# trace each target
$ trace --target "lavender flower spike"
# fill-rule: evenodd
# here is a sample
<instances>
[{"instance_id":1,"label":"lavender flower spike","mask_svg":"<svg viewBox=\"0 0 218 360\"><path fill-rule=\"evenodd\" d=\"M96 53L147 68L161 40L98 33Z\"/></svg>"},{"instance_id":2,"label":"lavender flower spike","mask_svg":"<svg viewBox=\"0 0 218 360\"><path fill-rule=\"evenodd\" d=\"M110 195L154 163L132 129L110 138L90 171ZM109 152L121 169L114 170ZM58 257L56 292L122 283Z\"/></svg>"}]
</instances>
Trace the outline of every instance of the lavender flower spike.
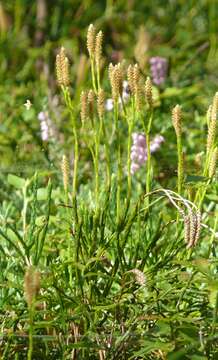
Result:
<instances>
[{"instance_id":1,"label":"lavender flower spike","mask_svg":"<svg viewBox=\"0 0 218 360\"><path fill-rule=\"evenodd\" d=\"M131 168L130 170L132 175L138 170L147 159L146 140L145 136L143 134L139 133L134 133L132 134L133 144L131 148L131 156L130 154L131 160Z\"/></svg>"},{"instance_id":2,"label":"lavender flower spike","mask_svg":"<svg viewBox=\"0 0 218 360\"><path fill-rule=\"evenodd\" d=\"M164 137L160 135L156 135L152 141L150 145L150 152L153 153L157 151L160 147L160 146L164 141Z\"/></svg>"},{"instance_id":3,"label":"lavender flower spike","mask_svg":"<svg viewBox=\"0 0 218 360\"><path fill-rule=\"evenodd\" d=\"M40 122L41 133L41 137L43 141L48 141L50 137L53 137L54 133L54 128L53 130L52 122L47 111L45 112L41 111L38 115L38 119Z\"/></svg>"},{"instance_id":4,"label":"lavender flower spike","mask_svg":"<svg viewBox=\"0 0 218 360\"><path fill-rule=\"evenodd\" d=\"M134 133L132 134L133 144L131 148L131 155L130 153L131 161L131 174L133 175L136 171L140 169L140 168L147 160L147 152L146 139L144 134L140 133ZM153 153L157 151L160 147L160 145L164 142L164 138L160 135L156 135L152 141L151 140L150 149L151 153Z\"/></svg>"},{"instance_id":5,"label":"lavender flower spike","mask_svg":"<svg viewBox=\"0 0 218 360\"><path fill-rule=\"evenodd\" d=\"M160 85L165 82L167 76L168 66L168 62L166 58L161 57L157 56L158 57L154 57L150 58L151 71L152 75L152 80L155 85Z\"/></svg>"}]
</instances>

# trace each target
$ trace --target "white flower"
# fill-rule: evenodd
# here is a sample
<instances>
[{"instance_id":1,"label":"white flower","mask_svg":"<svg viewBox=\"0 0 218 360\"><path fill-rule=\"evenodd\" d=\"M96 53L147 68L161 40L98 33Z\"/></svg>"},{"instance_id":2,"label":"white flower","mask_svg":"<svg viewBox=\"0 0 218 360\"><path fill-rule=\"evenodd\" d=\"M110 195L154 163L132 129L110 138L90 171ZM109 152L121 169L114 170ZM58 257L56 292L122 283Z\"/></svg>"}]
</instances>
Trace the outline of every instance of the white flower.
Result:
<instances>
[{"instance_id":1,"label":"white flower","mask_svg":"<svg viewBox=\"0 0 218 360\"><path fill-rule=\"evenodd\" d=\"M106 111L112 111L114 106L113 103L113 99L109 98L111 99L107 99L105 103L105 107Z\"/></svg>"},{"instance_id":2,"label":"white flower","mask_svg":"<svg viewBox=\"0 0 218 360\"><path fill-rule=\"evenodd\" d=\"M30 100L28 99L27 99L25 104L24 105L28 111L31 107L32 105L32 104Z\"/></svg>"}]
</instances>

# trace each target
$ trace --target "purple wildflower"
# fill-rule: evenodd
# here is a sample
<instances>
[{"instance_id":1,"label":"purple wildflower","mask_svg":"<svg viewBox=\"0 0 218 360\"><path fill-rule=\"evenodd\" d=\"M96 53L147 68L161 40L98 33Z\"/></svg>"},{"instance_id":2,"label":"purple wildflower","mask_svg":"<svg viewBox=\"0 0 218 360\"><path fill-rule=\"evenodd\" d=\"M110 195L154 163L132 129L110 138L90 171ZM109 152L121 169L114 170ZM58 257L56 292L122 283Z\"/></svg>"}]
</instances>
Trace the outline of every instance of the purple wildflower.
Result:
<instances>
[{"instance_id":1,"label":"purple wildflower","mask_svg":"<svg viewBox=\"0 0 218 360\"><path fill-rule=\"evenodd\" d=\"M160 146L164 141L164 137L160 135L156 135L152 141L150 145L150 152L153 153L157 151L160 147Z\"/></svg>"},{"instance_id":2,"label":"purple wildflower","mask_svg":"<svg viewBox=\"0 0 218 360\"><path fill-rule=\"evenodd\" d=\"M165 82L167 75L168 66L168 62L166 58L161 57L157 56L158 57L152 57L150 60L151 70L153 83L157 85L160 85Z\"/></svg>"},{"instance_id":3,"label":"purple wildflower","mask_svg":"<svg viewBox=\"0 0 218 360\"><path fill-rule=\"evenodd\" d=\"M147 152L146 139L144 134L140 133L134 133L132 134L133 144L131 148L131 156L130 154L131 160L131 174L133 175L147 160ZM164 142L164 138L160 135L156 135L152 141L151 140L150 149L151 153L153 153L157 151L160 147L161 143Z\"/></svg>"},{"instance_id":4,"label":"purple wildflower","mask_svg":"<svg viewBox=\"0 0 218 360\"><path fill-rule=\"evenodd\" d=\"M48 111L44 112L43 111L38 114L38 119L40 122L41 133L41 137L43 141L48 141L50 137L53 137L54 135L54 131L51 119L49 117Z\"/></svg>"}]
</instances>

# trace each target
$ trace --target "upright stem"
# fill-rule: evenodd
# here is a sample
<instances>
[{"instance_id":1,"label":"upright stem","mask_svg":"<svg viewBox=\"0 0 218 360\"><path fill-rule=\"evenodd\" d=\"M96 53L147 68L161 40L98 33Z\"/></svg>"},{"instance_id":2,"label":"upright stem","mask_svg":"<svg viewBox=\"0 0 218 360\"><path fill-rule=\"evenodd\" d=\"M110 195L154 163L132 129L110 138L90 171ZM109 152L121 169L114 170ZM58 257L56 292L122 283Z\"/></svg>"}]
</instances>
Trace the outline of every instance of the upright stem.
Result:
<instances>
[{"instance_id":1,"label":"upright stem","mask_svg":"<svg viewBox=\"0 0 218 360\"><path fill-rule=\"evenodd\" d=\"M115 103L114 110L115 122L115 126L117 137L117 157L118 165L117 172L117 224L119 223L120 215L120 206L121 188L121 170L122 172L121 165L121 160L120 141L119 131L118 120L118 107L119 105L117 100Z\"/></svg>"},{"instance_id":2,"label":"upright stem","mask_svg":"<svg viewBox=\"0 0 218 360\"><path fill-rule=\"evenodd\" d=\"M96 207L98 207L99 191L99 143L100 137L99 130L96 129L95 148L95 162L94 160L95 166L95 191Z\"/></svg>"},{"instance_id":3,"label":"upright stem","mask_svg":"<svg viewBox=\"0 0 218 360\"><path fill-rule=\"evenodd\" d=\"M107 174L107 183L108 189L110 189L111 183L111 174L110 157L110 152L109 145L106 133L106 130L104 124L104 120L102 117L101 122L102 120L102 125L101 125L103 137L105 142L104 146L106 162Z\"/></svg>"},{"instance_id":4,"label":"upright stem","mask_svg":"<svg viewBox=\"0 0 218 360\"><path fill-rule=\"evenodd\" d=\"M131 195L132 180L131 171L131 137L133 128L135 121L135 107L134 98L131 99L132 111L132 119L131 117L128 121L128 157L127 162L128 180L127 178L128 190L127 197L130 201Z\"/></svg>"},{"instance_id":5,"label":"upright stem","mask_svg":"<svg viewBox=\"0 0 218 360\"><path fill-rule=\"evenodd\" d=\"M177 144L178 162L178 167L177 182L177 186L178 194L181 195L182 195L183 179L183 156L182 145L182 141L181 136L177 136Z\"/></svg>"},{"instance_id":6,"label":"upright stem","mask_svg":"<svg viewBox=\"0 0 218 360\"><path fill-rule=\"evenodd\" d=\"M211 182L211 179L209 179L205 185L203 189L203 190L202 192L200 187L199 190L199 192L197 192L198 197L197 195L196 199L197 201L199 196L199 201L197 205L199 209L199 211L202 207L204 200L208 187Z\"/></svg>"},{"instance_id":7,"label":"upright stem","mask_svg":"<svg viewBox=\"0 0 218 360\"><path fill-rule=\"evenodd\" d=\"M150 191L151 187L151 160L150 143L150 135L147 131L146 135L146 139L147 153L147 164L146 181L146 193L147 195ZM149 200L149 197L148 198ZM148 202L149 204L149 201Z\"/></svg>"},{"instance_id":8,"label":"upright stem","mask_svg":"<svg viewBox=\"0 0 218 360\"><path fill-rule=\"evenodd\" d=\"M33 346L33 326L34 310L34 304L31 304L31 306L29 310L29 345L28 349L27 360L32 360Z\"/></svg>"},{"instance_id":9,"label":"upright stem","mask_svg":"<svg viewBox=\"0 0 218 360\"><path fill-rule=\"evenodd\" d=\"M100 87L101 89L100 82L100 67L98 63L96 64L97 74L97 86L99 92Z\"/></svg>"},{"instance_id":10,"label":"upright stem","mask_svg":"<svg viewBox=\"0 0 218 360\"><path fill-rule=\"evenodd\" d=\"M127 196L130 201L131 195L131 142L132 126L133 128L131 119L130 118L128 125L128 158L127 162L128 174L128 196Z\"/></svg>"},{"instance_id":11,"label":"upright stem","mask_svg":"<svg viewBox=\"0 0 218 360\"><path fill-rule=\"evenodd\" d=\"M91 63L91 69L92 81L92 85L95 93L97 94L96 80L95 76L95 72L94 59L92 58L90 59Z\"/></svg>"},{"instance_id":12,"label":"upright stem","mask_svg":"<svg viewBox=\"0 0 218 360\"><path fill-rule=\"evenodd\" d=\"M26 183L23 189L23 200L24 198L23 205L22 213L23 223L23 236L25 240L26 230L26 222L28 202L27 195L27 183Z\"/></svg>"},{"instance_id":13,"label":"upright stem","mask_svg":"<svg viewBox=\"0 0 218 360\"><path fill-rule=\"evenodd\" d=\"M74 123L73 134L74 132L74 163L73 180L73 186L72 193L73 203L74 205L76 197L77 189L77 177L78 161L79 149L78 140L78 136L76 126Z\"/></svg>"},{"instance_id":14,"label":"upright stem","mask_svg":"<svg viewBox=\"0 0 218 360\"><path fill-rule=\"evenodd\" d=\"M74 116L72 103L69 92L69 89L65 87L62 87L62 89L64 96L65 102L68 109L69 110L72 123L74 139L74 162L73 177L72 196L72 203L74 211L76 211L76 202L77 184L77 171L78 167L79 149L78 134L77 130L77 126L76 121Z\"/></svg>"},{"instance_id":15,"label":"upright stem","mask_svg":"<svg viewBox=\"0 0 218 360\"><path fill-rule=\"evenodd\" d=\"M151 108L149 115L148 125L145 131L146 133L146 137L147 155L147 164L146 181L146 194L150 193L151 189L151 159L150 142L150 134L151 126L153 118L153 111ZM149 196L147 196L147 202L149 206Z\"/></svg>"}]
</instances>

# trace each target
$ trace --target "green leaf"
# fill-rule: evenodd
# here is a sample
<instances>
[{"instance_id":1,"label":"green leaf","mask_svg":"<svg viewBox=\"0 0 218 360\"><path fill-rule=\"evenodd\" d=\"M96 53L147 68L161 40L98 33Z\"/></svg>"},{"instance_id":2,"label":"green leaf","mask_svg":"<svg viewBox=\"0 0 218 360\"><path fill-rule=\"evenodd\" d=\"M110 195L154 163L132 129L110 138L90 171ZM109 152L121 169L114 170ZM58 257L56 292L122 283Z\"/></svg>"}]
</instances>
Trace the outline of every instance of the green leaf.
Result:
<instances>
[{"instance_id":1,"label":"green leaf","mask_svg":"<svg viewBox=\"0 0 218 360\"><path fill-rule=\"evenodd\" d=\"M37 200L41 201L42 200L46 200L47 198L47 192L48 194L47 188L41 188L37 189Z\"/></svg>"},{"instance_id":2,"label":"green leaf","mask_svg":"<svg viewBox=\"0 0 218 360\"><path fill-rule=\"evenodd\" d=\"M168 354L168 355L167 359L170 360L184 360L188 358L184 355L186 355L188 350L186 349L180 349L182 350L174 351L172 353Z\"/></svg>"},{"instance_id":3,"label":"green leaf","mask_svg":"<svg viewBox=\"0 0 218 360\"><path fill-rule=\"evenodd\" d=\"M17 188L17 189L21 189L25 186L26 182L26 180L22 178L12 174L9 174L8 177L8 183L13 186Z\"/></svg>"},{"instance_id":4,"label":"green leaf","mask_svg":"<svg viewBox=\"0 0 218 360\"><path fill-rule=\"evenodd\" d=\"M207 177L194 175L187 175L186 179L185 180L186 183L192 183L201 182L205 182L209 179Z\"/></svg>"},{"instance_id":5,"label":"green leaf","mask_svg":"<svg viewBox=\"0 0 218 360\"><path fill-rule=\"evenodd\" d=\"M160 350L168 352L168 351L172 351L174 347L174 344L170 343L165 343L160 341L156 341L152 342L153 341L145 340L147 341L142 341L144 342L140 345L144 348L136 352L134 352L134 355L129 358L131 359L135 359L135 356L142 356L151 352L155 350Z\"/></svg>"},{"instance_id":6,"label":"green leaf","mask_svg":"<svg viewBox=\"0 0 218 360\"><path fill-rule=\"evenodd\" d=\"M193 341L198 339L198 329L194 326L192 324L188 324L183 326L178 327L179 332L181 333L183 338L187 340Z\"/></svg>"},{"instance_id":7,"label":"green leaf","mask_svg":"<svg viewBox=\"0 0 218 360\"><path fill-rule=\"evenodd\" d=\"M206 198L212 201L214 201L218 203L218 196L215 194L208 194L207 193Z\"/></svg>"}]
</instances>

